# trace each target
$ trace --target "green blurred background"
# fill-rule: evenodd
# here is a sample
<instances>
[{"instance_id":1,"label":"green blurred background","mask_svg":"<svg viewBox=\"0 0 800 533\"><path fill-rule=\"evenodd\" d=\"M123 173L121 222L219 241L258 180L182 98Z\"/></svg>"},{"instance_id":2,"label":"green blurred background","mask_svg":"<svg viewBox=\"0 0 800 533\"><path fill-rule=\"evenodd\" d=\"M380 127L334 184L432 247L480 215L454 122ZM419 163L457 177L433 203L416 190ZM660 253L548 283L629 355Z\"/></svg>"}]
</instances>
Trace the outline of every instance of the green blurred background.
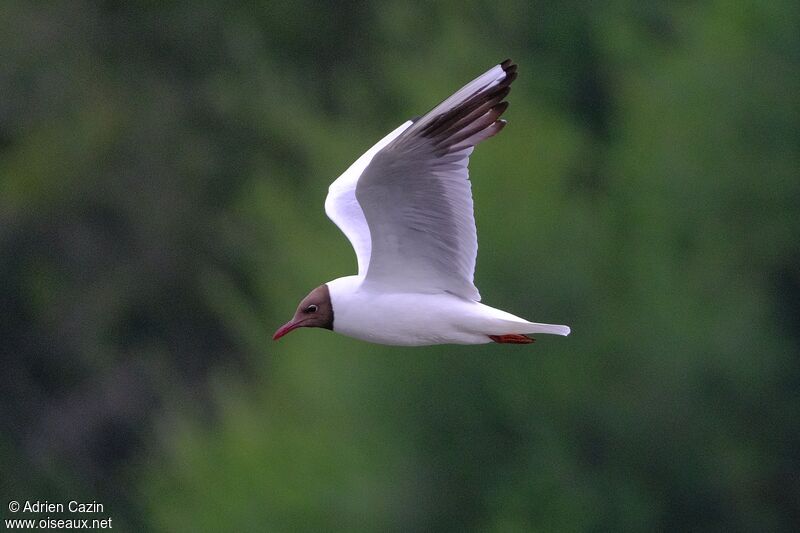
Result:
<instances>
[{"instance_id":1,"label":"green blurred background","mask_svg":"<svg viewBox=\"0 0 800 533\"><path fill-rule=\"evenodd\" d=\"M800 6L796 1L420 2L32 2L0 2L0 517L8 519L7 500L98 500L117 529L153 531L671 531L790 531L800 520ZM322 210L328 184L374 141L508 56L520 65L503 134L479 146L471 163L480 244L476 280L487 303L538 321L571 324L570 338L540 336L535 346L395 348L366 344L321 330L302 330L275 344L269 338L307 291L324 281L356 272L353 251Z\"/></svg>"}]
</instances>

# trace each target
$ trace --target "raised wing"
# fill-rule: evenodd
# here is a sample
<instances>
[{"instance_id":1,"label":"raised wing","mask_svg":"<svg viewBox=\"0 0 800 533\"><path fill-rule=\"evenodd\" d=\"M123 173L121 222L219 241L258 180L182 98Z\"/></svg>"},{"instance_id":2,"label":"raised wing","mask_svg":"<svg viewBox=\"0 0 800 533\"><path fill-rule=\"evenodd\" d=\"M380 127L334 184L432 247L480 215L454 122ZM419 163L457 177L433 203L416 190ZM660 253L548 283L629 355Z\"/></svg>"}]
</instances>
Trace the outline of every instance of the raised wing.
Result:
<instances>
[{"instance_id":1,"label":"raised wing","mask_svg":"<svg viewBox=\"0 0 800 533\"><path fill-rule=\"evenodd\" d=\"M385 137L360 157L338 178L330 185L328 195L325 202L325 210L327 215L340 229L346 236L354 248L357 258L359 276L365 277L370 260L371 244L370 231L362 210L356 199L355 190L359 178L376 153L393 140L412 124L411 120L407 121Z\"/></svg>"},{"instance_id":2,"label":"raised wing","mask_svg":"<svg viewBox=\"0 0 800 533\"><path fill-rule=\"evenodd\" d=\"M500 131L506 122L498 119L508 106L504 100L516 75L516 65L507 60L471 82L409 126L394 131L397 135L372 155L356 180L355 197L362 210L370 235L370 257L364 283L390 286L391 290L428 292L447 291L475 301L480 301L480 295L473 283L477 245L477 240L468 170L469 157L475 145Z\"/></svg>"}]
</instances>

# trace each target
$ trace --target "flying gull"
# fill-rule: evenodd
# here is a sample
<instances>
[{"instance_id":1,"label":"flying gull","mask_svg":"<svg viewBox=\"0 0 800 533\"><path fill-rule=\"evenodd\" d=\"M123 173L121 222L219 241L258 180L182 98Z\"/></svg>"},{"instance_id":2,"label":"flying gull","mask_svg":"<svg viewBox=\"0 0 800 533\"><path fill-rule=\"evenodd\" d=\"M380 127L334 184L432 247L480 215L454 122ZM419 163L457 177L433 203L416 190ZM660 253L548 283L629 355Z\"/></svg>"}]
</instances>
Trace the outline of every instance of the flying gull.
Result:
<instances>
[{"instance_id":1,"label":"flying gull","mask_svg":"<svg viewBox=\"0 0 800 533\"><path fill-rule=\"evenodd\" d=\"M320 327L369 342L391 345L480 344L489 342L527 344L535 340L525 334L543 333L569 335L569 326L535 323L480 303L481 297L473 282L477 248L477 239L468 169L469 156L477 144L501 131L506 122L499 118L508 106L506 99L518 67L507 59L463 87L419 119L406 121L371 148L330 185L325 205L326 213L351 242L357 256L358 274L335 279L312 290L300 303L292 319L274 333L275 340L300 327Z\"/></svg>"}]
</instances>

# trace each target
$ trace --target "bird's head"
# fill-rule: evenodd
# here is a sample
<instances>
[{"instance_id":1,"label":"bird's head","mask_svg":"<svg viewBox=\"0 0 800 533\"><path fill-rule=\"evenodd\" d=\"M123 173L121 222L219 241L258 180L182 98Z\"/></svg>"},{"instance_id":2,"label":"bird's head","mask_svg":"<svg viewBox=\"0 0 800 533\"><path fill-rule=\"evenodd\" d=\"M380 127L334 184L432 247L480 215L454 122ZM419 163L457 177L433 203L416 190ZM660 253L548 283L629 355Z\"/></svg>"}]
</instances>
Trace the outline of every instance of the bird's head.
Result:
<instances>
[{"instance_id":1,"label":"bird's head","mask_svg":"<svg viewBox=\"0 0 800 533\"><path fill-rule=\"evenodd\" d=\"M300 303L292 319L277 330L273 336L273 340L277 340L293 330L302 327L319 327L333 330L333 323L334 315L329 290L327 285L323 284L311 291Z\"/></svg>"}]
</instances>

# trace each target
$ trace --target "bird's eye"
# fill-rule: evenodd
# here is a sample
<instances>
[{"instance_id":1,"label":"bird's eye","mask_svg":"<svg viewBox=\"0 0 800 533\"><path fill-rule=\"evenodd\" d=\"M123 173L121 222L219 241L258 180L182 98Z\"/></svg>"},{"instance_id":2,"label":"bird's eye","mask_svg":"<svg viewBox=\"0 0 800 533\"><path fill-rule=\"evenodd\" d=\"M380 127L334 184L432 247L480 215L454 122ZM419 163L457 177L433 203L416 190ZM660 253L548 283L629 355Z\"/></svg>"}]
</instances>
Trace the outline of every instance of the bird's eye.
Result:
<instances>
[{"instance_id":1,"label":"bird's eye","mask_svg":"<svg viewBox=\"0 0 800 533\"><path fill-rule=\"evenodd\" d=\"M308 313L313 313L317 311L318 310L318 306L314 304L311 304L304 310Z\"/></svg>"}]
</instances>

